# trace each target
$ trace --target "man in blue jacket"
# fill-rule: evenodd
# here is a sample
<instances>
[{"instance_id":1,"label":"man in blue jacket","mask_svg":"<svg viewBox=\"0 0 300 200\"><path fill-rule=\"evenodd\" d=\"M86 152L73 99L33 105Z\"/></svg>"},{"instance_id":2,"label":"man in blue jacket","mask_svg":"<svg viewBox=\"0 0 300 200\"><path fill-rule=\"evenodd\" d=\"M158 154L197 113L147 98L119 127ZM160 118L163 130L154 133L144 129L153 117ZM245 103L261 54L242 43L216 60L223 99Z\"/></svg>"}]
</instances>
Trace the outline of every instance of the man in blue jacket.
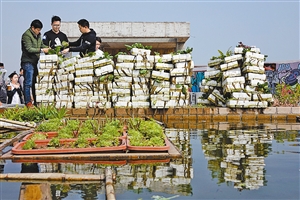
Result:
<instances>
[{"instance_id":1,"label":"man in blue jacket","mask_svg":"<svg viewBox=\"0 0 300 200\"><path fill-rule=\"evenodd\" d=\"M69 42L69 45L70 47L63 50L62 53L65 54L69 52L79 52L80 56L82 57L87 54L91 52L95 52L96 44L96 32L92 29L89 27L89 23L86 19L82 19L77 22L79 29L82 34L78 40L74 42Z\"/></svg>"}]
</instances>

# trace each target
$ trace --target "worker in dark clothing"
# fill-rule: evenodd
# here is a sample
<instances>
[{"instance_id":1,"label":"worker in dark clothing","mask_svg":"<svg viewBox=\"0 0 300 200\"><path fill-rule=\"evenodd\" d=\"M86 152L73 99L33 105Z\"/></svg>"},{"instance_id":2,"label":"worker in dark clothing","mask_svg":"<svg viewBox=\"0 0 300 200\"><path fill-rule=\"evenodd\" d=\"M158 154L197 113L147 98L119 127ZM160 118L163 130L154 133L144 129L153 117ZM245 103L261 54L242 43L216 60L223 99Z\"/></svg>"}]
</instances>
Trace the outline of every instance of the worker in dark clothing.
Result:
<instances>
[{"instance_id":1,"label":"worker in dark clothing","mask_svg":"<svg viewBox=\"0 0 300 200\"><path fill-rule=\"evenodd\" d=\"M92 29L89 27L89 23L86 19L82 19L77 22L79 29L82 34L78 40L74 42L69 42L69 45L70 47L63 50L62 53L65 54L69 52L79 52L81 57L91 52L95 52L96 44L96 32Z\"/></svg>"},{"instance_id":2,"label":"worker in dark clothing","mask_svg":"<svg viewBox=\"0 0 300 200\"><path fill-rule=\"evenodd\" d=\"M68 42L68 38L67 38L66 34L60 31L61 22L61 18L58 16L53 16L51 20L51 23L52 29L43 34L43 43L47 46L51 47L53 49L58 46L62 46L62 43L63 41Z\"/></svg>"}]
</instances>

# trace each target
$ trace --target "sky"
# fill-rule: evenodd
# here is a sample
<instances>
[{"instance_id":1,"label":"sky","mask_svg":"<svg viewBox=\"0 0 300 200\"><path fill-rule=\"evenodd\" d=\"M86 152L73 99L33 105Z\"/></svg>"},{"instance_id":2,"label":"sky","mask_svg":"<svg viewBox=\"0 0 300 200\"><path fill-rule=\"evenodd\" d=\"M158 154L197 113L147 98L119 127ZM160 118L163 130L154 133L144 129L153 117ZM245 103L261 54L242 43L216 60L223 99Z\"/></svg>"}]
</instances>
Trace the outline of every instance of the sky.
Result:
<instances>
[{"instance_id":1,"label":"sky","mask_svg":"<svg viewBox=\"0 0 300 200\"><path fill-rule=\"evenodd\" d=\"M196 1L183 0L147 1L119 1L113 0L103 1L97 0L93 1L65 0L38 1L34 0L30 1L0 0L0 62L3 62L9 74L14 71L19 72L21 53L21 36L29 27L32 20L36 19L40 19L44 26L41 32L43 33L51 29L51 16L56 15L61 17L62 21L69 22L76 22L80 19L84 18L91 22L190 22L190 37L186 42L185 47L193 47L192 58L196 65L206 65L212 56L219 56L218 50L225 52L229 49L233 50L240 41L247 45L259 47L262 54L268 55L266 62L279 62L284 61L299 60L299 0L285 0L281 1L277 0L255 1L238 0L234 1L217 0Z\"/></svg>"}]
</instances>

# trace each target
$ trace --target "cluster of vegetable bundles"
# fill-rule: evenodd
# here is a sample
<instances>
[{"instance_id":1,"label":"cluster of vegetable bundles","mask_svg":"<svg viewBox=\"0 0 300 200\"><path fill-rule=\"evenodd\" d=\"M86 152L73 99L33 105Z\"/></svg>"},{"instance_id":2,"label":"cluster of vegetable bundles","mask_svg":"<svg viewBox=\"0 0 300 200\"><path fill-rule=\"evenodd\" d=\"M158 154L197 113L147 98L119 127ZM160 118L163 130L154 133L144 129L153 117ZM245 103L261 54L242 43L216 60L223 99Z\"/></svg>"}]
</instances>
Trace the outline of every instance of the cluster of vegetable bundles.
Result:
<instances>
[{"instance_id":1,"label":"cluster of vegetable bundles","mask_svg":"<svg viewBox=\"0 0 300 200\"><path fill-rule=\"evenodd\" d=\"M202 80L200 89L203 94L202 97L197 100L197 103L225 107L225 106L233 108L263 108L267 107L269 103L273 101L273 97L269 90L266 80L264 65L265 55L261 54L259 48L247 46L241 43L234 48L234 52L227 51L226 55L219 51L220 55L219 57L212 57L208 64L208 70L204 73L205 79Z\"/></svg>"},{"instance_id":2,"label":"cluster of vegetable bundles","mask_svg":"<svg viewBox=\"0 0 300 200\"><path fill-rule=\"evenodd\" d=\"M113 107L134 108L159 108L180 107L189 105L189 97L188 88L191 82L191 75L194 64L191 58L192 48L162 55L151 55L150 48L139 43L136 43L130 46L126 45L127 49L131 51L129 55L121 52L115 55L116 61L115 63L112 58L106 51L103 57L98 57L94 54L81 58L77 56L66 58L62 58L56 55L45 55L41 56L41 60L38 78L37 88L39 89L39 103L49 103L56 102L56 107L79 108L109 108Z\"/></svg>"}]
</instances>

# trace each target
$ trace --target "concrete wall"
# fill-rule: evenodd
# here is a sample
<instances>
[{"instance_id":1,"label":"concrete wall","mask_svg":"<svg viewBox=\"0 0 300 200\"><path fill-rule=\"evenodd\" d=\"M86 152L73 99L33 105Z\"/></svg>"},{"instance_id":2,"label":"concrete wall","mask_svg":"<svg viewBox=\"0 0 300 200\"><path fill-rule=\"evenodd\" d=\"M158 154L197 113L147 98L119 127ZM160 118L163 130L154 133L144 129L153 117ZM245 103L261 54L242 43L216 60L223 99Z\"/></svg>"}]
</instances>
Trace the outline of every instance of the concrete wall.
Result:
<instances>
[{"instance_id":1,"label":"concrete wall","mask_svg":"<svg viewBox=\"0 0 300 200\"><path fill-rule=\"evenodd\" d=\"M90 22L90 28L92 28L96 31L97 35L102 38L102 50L107 51L112 55L125 50L125 44L130 45L136 43L142 43L143 45L152 46L152 52L156 51L160 53L167 53L186 48L184 45L190 36L190 22ZM81 34L79 30L77 22L62 22L61 31L67 34L70 41L73 41L79 38Z\"/></svg>"}]
</instances>

